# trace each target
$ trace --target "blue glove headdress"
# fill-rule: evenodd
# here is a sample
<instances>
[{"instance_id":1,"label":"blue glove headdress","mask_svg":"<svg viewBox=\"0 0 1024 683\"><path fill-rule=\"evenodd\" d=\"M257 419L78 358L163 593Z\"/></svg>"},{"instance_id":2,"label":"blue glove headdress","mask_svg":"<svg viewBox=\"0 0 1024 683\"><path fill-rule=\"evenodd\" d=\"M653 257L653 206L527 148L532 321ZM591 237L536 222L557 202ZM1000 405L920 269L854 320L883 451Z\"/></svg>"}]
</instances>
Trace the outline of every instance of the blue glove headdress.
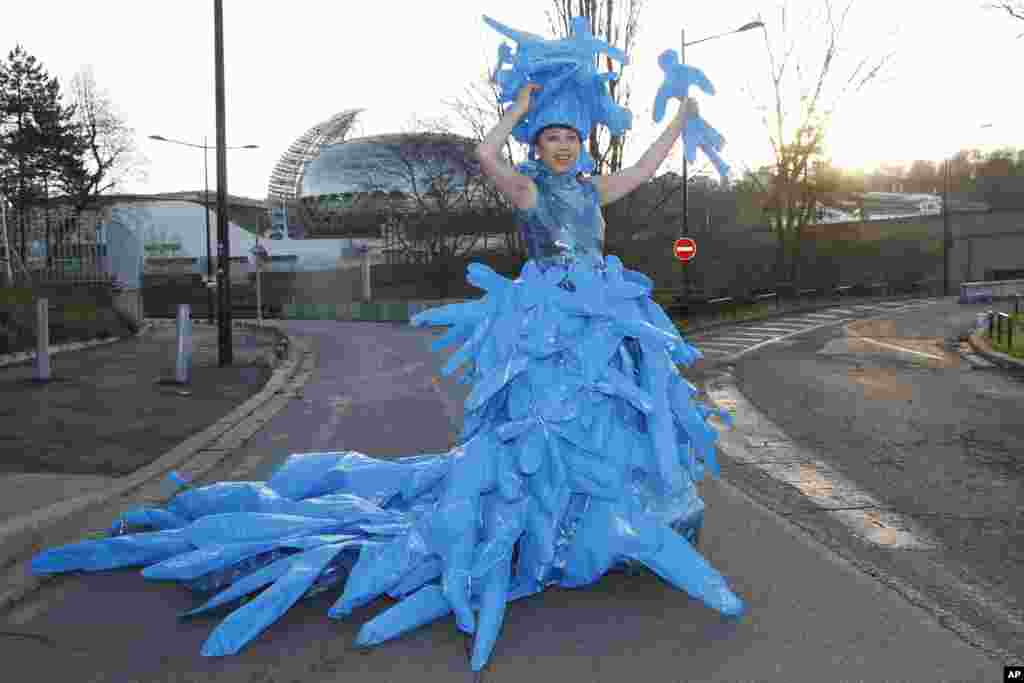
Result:
<instances>
[{"instance_id":1,"label":"blue glove headdress","mask_svg":"<svg viewBox=\"0 0 1024 683\"><path fill-rule=\"evenodd\" d=\"M547 126L558 125L572 127L579 135L582 146L573 173L594 171L594 161L587 152L585 143L593 126L599 122L608 127L612 135L620 135L632 127L632 115L629 110L616 104L607 91L607 82L618 77L613 72L598 74L594 65L597 53L604 53L623 64L628 64L628 56L621 51L594 37L589 28L588 20L581 16L572 18L572 36L566 39L546 40L537 35L512 29L484 15L485 23L517 43L515 54L505 42L498 49L498 61L492 79L499 85L499 102L514 102L519 91L528 83L537 83L542 89L531 97L531 105L526 115L511 132L515 140L531 146L529 161L520 166L520 170L533 175L538 169L533 147L537 133ZM513 68L502 70L504 64L510 64Z\"/></svg>"}]
</instances>

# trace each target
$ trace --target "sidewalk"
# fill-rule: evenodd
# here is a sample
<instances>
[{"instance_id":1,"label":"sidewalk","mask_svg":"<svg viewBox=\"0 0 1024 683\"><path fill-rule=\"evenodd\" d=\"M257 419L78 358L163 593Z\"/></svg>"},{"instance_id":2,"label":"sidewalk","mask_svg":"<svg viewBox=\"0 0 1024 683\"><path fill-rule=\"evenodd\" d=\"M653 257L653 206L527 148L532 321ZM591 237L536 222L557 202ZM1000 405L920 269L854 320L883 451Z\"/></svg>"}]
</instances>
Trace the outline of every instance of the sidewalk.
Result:
<instances>
[{"instance_id":1,"label":"sidewalk","mask_svg":"<svg viewBox=\"0 0 1024 683\"><path fill-rule=\"evenodd\" d=\"M174 377L176 342L175 321L154 321L138 335L109 344L51 354L52 382L36 384L32 362L0 367L0 524L14 517L57 502L102 489L150 463L196 433L202 431L261 390L270 378L280 335L273 329L238 328L233 331L234 363L228 367L218 367L217 328L194 322L191 379L187 386L158 383Z\"/></svg>"}]
</instances>

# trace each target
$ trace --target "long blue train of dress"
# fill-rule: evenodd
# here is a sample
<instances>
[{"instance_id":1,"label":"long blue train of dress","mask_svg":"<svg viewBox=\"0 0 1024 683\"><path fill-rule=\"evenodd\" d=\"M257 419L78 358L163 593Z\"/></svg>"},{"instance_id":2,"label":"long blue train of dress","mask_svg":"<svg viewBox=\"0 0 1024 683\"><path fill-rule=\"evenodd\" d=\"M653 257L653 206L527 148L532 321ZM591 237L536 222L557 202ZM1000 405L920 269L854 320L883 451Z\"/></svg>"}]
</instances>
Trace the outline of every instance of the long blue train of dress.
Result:
<instances>
[{"instance_id":1,"label":"long blue train of dress","mask_svg":"<svg viewBox=\"0 0 1024 683\"><path fill-rule=\"evenodd\" d=\"M265 482L224 482L182 490L163 508L138 508L117 519L109 537L46 550L32 560L35 574L142 566L145 578L179 581L209 599L183 616L194 616L262 590L219 624L201 649L209 657L236 653L300 599L344 585L328 616L337 619L385 594L400 600L361 627L356 644L372 646L454 612L457 627L475 635L471 664L475 671L487 664L509 602L552 586L575 587L593 583L611 569L641 565L728 617L743 613L743 603L693 546L705 508L694 486L707 472L718 475L711 415L729 416L698 401L696 388L679 374L677 364L688 366L700 358L651 297L652 282L643 274L625 269L616 256L602 257L604 226L593 185L534 166L531 173L538 187L538 206L516 212L531 258L513 281L476 262L468 267L468 281L487 293L480 299L423 311L411 323L448 326L447 334L433 343L434 350L459 343L443 372L467 365L464 381L473 383L458 444L447 452L381 460L353 451L293 455Z\"/></svg>"}]
</instances>

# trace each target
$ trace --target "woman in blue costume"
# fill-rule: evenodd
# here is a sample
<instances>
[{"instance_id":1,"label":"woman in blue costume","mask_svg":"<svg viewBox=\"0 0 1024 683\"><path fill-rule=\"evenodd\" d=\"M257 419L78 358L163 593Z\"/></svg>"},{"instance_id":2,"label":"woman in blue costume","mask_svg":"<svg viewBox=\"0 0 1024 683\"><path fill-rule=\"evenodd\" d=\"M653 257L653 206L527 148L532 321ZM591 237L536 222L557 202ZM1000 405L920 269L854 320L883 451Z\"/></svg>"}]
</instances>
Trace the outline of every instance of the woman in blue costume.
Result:
<instances>
[{"instance_id":1,"label":"woman in blue costume","mask_svg":"<svg viewBox=\"0 0 1024 683\"><path fill-rule=\"evenodd\" d=\"M263 590L225 619L203 645L203 655L235 654L298 600L344 583L344 592L327 614L337 619L385 594L399 601L363 626L356 643L372 646L452 613L459 629L475 636L471 662L474 671L485 666L500 630L507 602L540 592L549 586L577 587L595 582L610 570L642 565L727 617L742 614L743 603L693 546L703 520L703 504L694 487L706 469L717 475L714 429L706 421L718 412L698 402L696 388L680 376L676 364L690 365L700 357L651 298L652 281L603 253L604 223L600 209L650 179L684 128L709 152L721 144L686 95L688 67L659 60L667 74L656 111L673 95L687 103L635 166L610 176L582 177L593 166L582 143L596 121L619 133L630 126L630 114L607 98L606 79L593 71L595 49L624 61L626 57L591 37L584 19L575 19L571 38L552 42L484 20L519 43L515 61L504 44L498 56L514 68L494 73L506 101L515 101L477 150L482 169L513 206L530 258L514 282L477 263L469 265L468 280L487 293L479 300L427 310L413 318L414 325L445 325L451 329L433 348L462 343L443 371L469 365L463 381L473 382L459 444L447 452L382 461L354 451L294 455L266 482L225 482L181 491L164 507L128 511L115 524L110 537L47 550L32 561L36 574L142 566L147 579L179 581L210 598L183 616L195 615ZM512 132L531 145L531 160L516 171L498 158L498 150Z\"/></svg>"}]
</instances>

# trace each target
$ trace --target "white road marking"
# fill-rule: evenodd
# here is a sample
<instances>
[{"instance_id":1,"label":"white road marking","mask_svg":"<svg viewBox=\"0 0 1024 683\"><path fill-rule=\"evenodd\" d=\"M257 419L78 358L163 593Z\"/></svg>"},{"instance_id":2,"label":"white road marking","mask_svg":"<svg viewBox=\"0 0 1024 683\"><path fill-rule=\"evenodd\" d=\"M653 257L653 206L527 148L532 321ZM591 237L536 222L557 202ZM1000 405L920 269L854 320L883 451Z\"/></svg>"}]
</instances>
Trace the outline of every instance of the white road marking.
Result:
<instances>
[{"instance_id":1,"label":"white road marking","mask_svg":"<svg viewBox=\"0 0 1024 683\"><path fill-rule=\"evenodd\" d=\"M716 341L703 342L695 345L699 348L702 348L706 346L714 347L715 346L737 346L741 347L746 346L746 342L732 342L716 340Z\"/></svg>"},{"instance_id":2,"label":"white road marking","mask_svg":"<svg viewBox=\"0 0 1024 683\"><path fill-rule=\"evenodd\" d=\"M865 341L886 348L897 351L929 358L941 361L945 360L945 358L938 356L880 341L867 337L853 335L849 338Z\"/></svg>"},{"instance_id":3,"label":"white road marking","mask_svg":"<svg viewBox=\"0 0 1024 683\"><path fill-rule=\"evenodd\" d=\"M754 327L746 327L742 329L754 331L765 330L771 332L790 332L801 329L807 326L758 326Z\"/></svg>"},{"instance_id":4,"label":"white road marking","mask_svg":"<svg viewBox=\"0 0 1024 683\"><path fill-rule=\"evenodd\" d=\"M734 355L734 359L744 355L769 344L784 340L799 334L834 325L851 321L847 318L841 318L834 321L826 322L808 327L805 327L789 333L775 337L753 345Z\"/></svg>"},{"instance_id":5,"label":"white road marking","mask_svg":"<svg viewBox=\"0 0 1024 683\"><path fill-rule=\"evenodd\" d=\"M722 450L728 457L754 465L774 478L795 487L809 500L866 540L890 548L921 550L934 548L938 545L911 520L896 512L888 511L879 501L824 463L816 459L813 453L792 442L785 433L752 406L730 381L715 380L708 386L708 395L714 403L732 413L734 424L732 428L720 427L716 420L711 422L719 432Z\"/></svg>"},{"instance_id":6,"label":"white road marking","mask_svg":"<svg viewBox=\"0 0 1024 683\"><path fill-rule=\"evenodd\" d=\"M769 344L782 342L794 336L832 325L841 324L853 321L853 318L839 316L838 313L873 312L891 313L909 309L912 304L916 308L940 302L922 301L915 302L882 302L878 304L851 306L844 309L829 309L829 314L794 314L792 323L781 322L767 325L749 326L739 322L731 331L715 330L700 332L685 336L698 348L710 347L710 352L724 354L729 351L715 351L715 347L738 347L742 349L731 353L731 358L735 359ZM856 337L899 351L906 352L939 360L943 359L933 355L900 347L864 337ZM730 339L739 339L743 341L726 341ZM861 309L856 312L849 309Z\"/></svg>"}]
</instances>

